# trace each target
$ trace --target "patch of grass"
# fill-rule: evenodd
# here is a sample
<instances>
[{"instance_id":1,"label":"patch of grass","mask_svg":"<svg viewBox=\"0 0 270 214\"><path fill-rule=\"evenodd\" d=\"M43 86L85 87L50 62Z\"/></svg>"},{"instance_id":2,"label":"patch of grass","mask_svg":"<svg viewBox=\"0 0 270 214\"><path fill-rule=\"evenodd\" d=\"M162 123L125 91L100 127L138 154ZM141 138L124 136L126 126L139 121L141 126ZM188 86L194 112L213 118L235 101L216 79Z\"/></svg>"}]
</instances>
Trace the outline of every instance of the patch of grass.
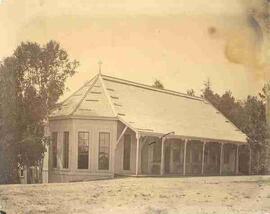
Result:
<instances>
[{"instance_id":1,"label":"patch of grass","mask_svg":"<svg viewBox=\"0 0 270 214\"><path fill-rule=\"evenodd\" d=\"M168 198L168 196L166 195L160 194L159 197L162 198Z\"/></svg>"},{"instance_id":2,"label":"patch of grass","mask_svg":"<svg viewBox=\"0 0 270 214\"><path fill-rule=\"evenodd\" d=\"M158 208L148 207L147 211L144 213L149 214L168 214L168 213L167 209L162 209Z\"/></svg>"},{"instance_id":3,"label":"patch of grass","mask_svg":"<svg viewBox=\"0 0 270 214\"><path fill-rule=\"evenodd\" d=\"M268 180L263 180L257 181L257 184L260 186L264 184L265 185L270 185L270 179L266 179Z\"/></svg>"},{"instance_id":4,"label":"patch of grass","mask_svg":"<svg viewBox=\"0 0 270 214\"><path fill-rule=\"evenodd\" d=\"M262 182L268 185L270 185L270 179L266 180Z\"/></svg>"}]
</instances>

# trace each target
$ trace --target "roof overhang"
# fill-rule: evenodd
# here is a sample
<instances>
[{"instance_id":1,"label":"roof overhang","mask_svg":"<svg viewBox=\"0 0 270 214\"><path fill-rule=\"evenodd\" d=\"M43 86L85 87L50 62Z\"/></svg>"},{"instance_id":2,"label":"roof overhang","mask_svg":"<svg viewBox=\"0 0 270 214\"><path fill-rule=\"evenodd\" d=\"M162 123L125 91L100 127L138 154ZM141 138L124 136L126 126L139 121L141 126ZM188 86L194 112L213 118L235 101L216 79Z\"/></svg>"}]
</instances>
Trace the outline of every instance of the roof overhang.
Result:
<instances>
[{"instance_id":1,"label":"roof overhang","mask_svg":"<svg viewBox=\"0 0 270 214\"><path fill-rule=\"evenodd\" d=\"M206 142L211 142L224 143L228 143L240 145L248 145L247 141L236 141L224 139L219 139L207 138L201 137L189 136L173 134L171 134L166 137L168 139L183 139L192 140L198 140ZM139 132L140 136L147 136L158 137L162 137L162 136L167 133L158 133L154 132L140 131L139 129L138 134Z\"/></svg>"},{"instance_id":2,"label":"roof overhang","mask_svg":"<svg viewBox=\"0 0 270 214\"><path fill-rule=\"evenodd\" d=\"M239 145L248 145L247 140L245 141L235 141L228 139L219 139L209 138L194 136L179 135L175 134L171 134L165 137L168 139L181 139L194 140L198 140L208 142L228 143ZM134 127L128 123L123 119L120 117L118 117L119 121L123 123L123 124L127 126L136 133L140 134L140 136L147 136L160 137L165 136L163 135L167 133L159 133L152 131L146 131L146 129L138 129Z\"/></svg>"},{"instance_id":3,"label":"roof overhang","mask_svg":"<svg viewBox=\"0 0 270 214\"><path fill-rule=\"evenodd\" d=\"M62 116L57 116L49 117L49 121L60 120L73 119L88 120L105 120L116 121L119 119L116 117L103 117L95 116L97 117L89 116L76 116L68 115L64 115Z\"/></svg>"},{"instance_id":4,"label":"roof overhang","mask_svg":"<svg viewBox=\"0 0 270 214\"><path fill-rule=\"evenodd\" d=\"M141 136L143 136L162 137L162 136L167 133L158 133L153 131L149 131L135 128L129 123L120 117L103 117L83 116L74 116L69 115L65 116L61 116L49 117L49 121L62 120L72 119L87 120L102 120L119 121L121 122L133 131ZM198 140L206 142L228 143L240 145L248 145L247 141L235 141L228 139L220 139L208 138L196 136L189 136L183 135L171 134L165 137L168 139L181 139L194 140Z\"/></svg>"}]
</instances>

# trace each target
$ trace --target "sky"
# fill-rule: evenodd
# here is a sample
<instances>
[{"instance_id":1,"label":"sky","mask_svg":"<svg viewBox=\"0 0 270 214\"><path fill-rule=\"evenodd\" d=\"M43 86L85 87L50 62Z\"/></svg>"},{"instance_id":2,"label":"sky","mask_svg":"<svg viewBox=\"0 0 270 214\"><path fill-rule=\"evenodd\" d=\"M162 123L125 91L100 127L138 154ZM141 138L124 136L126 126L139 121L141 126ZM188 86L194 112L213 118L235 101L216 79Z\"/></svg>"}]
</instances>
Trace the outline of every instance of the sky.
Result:
<instances>
[{"instance_id":1,"label":"sky","mask_svg":"<svg viewBox=\"0 0 270 214\"><path fill-rule=\"evenodd\" d=\"M161 80L165 88L182 92L192 89L199 95L205 81L209 78L215 91L221 93L230 89L235 97L241 99L250 94L255 95L260 91L265 80L264 76L256 73L254 68L249 62L253 60L257 52L258 34L247 19L245 8L240 0L165 0L116 0L112 1L102 0L0 0L0 52L0 59L10 55L19 43L23 41L34 41L43 44L50 40L57 40L73 59L77 59L80 63L77 74L67 81L68 89L63 97L67 96L98 72L98 60L102 61L102 73L113 76L147 84L152 84L156 79Z\"/></svg>"}]
</instances>

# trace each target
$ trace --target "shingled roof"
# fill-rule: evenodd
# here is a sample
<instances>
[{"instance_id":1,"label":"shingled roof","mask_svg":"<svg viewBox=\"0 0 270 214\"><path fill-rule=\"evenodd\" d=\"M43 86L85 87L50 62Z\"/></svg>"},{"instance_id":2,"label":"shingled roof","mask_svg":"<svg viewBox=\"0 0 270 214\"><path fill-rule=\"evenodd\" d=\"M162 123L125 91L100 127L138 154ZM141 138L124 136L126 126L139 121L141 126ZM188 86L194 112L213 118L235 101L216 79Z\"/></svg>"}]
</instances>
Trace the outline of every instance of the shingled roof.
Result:
<instances>
[{"instance_id":1,"label":"shingled roof","mask_svg":"<svg viewBox=\"0 0 270 214\"><path fill-rule=\"evenodd\" d=\"M185 94L169 90L158 89L153 87L109 76L98 74L65 100L60 105L50 116L51 119L56 118L79 117L85 117L89 118L94 117L115 118L121 121L135 131L143 133L154 134L163 134L174 131L176 136L183 137L210 140L228 141L238 143L246 143L247 136L243 133L235 126L207 101L200 97L189 96Z\"/></svg>"}]
</instances>

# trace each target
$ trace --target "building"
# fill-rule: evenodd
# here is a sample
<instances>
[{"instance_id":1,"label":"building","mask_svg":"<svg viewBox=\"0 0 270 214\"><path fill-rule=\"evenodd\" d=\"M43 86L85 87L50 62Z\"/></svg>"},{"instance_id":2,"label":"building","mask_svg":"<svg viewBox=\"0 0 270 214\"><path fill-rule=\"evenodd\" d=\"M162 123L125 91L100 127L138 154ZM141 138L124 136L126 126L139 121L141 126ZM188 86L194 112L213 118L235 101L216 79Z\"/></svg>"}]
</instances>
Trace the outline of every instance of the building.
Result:
<instances>
[{"instance_id":1,"label":"building","mask_svg":"<svg viewBox=\"0 0 270 214\"><path fill-rule=\"evenodd\" d=\"M59 105L51 114L49 120L49 127L52 140L49 151L49 182L64 182L108 178L118 175L130 175L134 176L149 175L165 176L174 175L184 176L207 175L225 175L248 174L250 170L251 151L247 142L247 137L206 100L200 97L190 96L175 91L159 89L149 86L109 76L98 74Z\"/></svg>"}]
</instances>

